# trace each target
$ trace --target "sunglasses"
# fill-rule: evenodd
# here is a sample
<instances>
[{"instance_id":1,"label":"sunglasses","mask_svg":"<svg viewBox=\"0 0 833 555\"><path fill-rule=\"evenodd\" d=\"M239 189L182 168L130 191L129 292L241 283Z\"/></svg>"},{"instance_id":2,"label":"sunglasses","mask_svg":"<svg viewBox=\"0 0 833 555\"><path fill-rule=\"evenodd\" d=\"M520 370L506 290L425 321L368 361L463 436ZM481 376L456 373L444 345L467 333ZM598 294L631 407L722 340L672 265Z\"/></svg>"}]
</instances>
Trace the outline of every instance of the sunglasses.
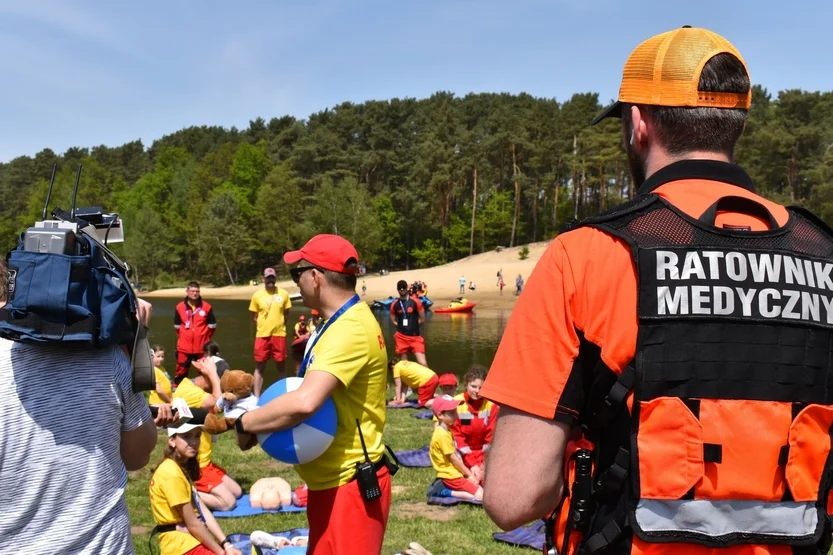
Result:
<instances>
[{"instance_id":1,"label":"sunglasses","mask_svg":"<svg viewBox=\"0 0 833 555\"><path fill-rule=\"evenodd\" d=\"M306 266L302 267L290 268L290 274L293 281L296 285L298 284L301 276L304 272L308 270L315 269L321 272L322 270L315 266Z\"/></svg>"}]
</instances>

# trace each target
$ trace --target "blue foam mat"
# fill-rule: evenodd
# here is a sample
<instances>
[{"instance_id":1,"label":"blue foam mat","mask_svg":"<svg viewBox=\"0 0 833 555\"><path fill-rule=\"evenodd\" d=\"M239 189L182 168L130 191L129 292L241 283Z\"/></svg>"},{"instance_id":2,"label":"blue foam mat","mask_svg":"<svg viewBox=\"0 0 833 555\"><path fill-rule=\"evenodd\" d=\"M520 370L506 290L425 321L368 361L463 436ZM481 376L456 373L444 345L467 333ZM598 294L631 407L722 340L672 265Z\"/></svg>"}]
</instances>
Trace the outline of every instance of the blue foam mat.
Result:
<instances>
[{"instance_id":1,"label":"blue foam mat","mask_svg":"<svg viewBox=\"0 0 833 555\"><path fill-rule=\"evenodd\" d=\"M433 417L433 413L430 409L425 411L421 411L413 413L410 416L414 418L421 419L432 419Z\"/></svg>"},{"instance_id":2,"label":"blue foam mat","mask_svg":"<svg viewBox=\"0 0 833 555\"><path fill-rule=\"evenodd\" d=\"M393 405L387 404L387 408L395 409L408 408L420 408L420 406L418 402L412 401L407 401L403 404L399 405Z\"/></svg>"},{"instance_id":3,"label":"blue foam mat","mask_svg":"<svg viewBox=\"0 0 833 555\"><path fill-rule=\"evenodd\" d=\"M468 504L478 505L482 505L482 501L461 499L462 498L446 497L428 497L427 502L430 505L451 506L463 503Z\"/></svg>"},{"instance_id":4,"label":"blue foam mat","mask_svg":"<svg viewBox=\"0 0 833 555\"><path fill-rule=\"evenodd\" d=\"M432 466L429 453L429 446L426 446L419 449L394 453L401 466L408 467L422 467L426 468Z\"/></svg>"},{"instance_id":5,"label":"blue foam mat","mask_svg":"<svg viewBox=\"0 0 833 555\"><path fill-rule=\"evenodd\" d=\"M241 551L244 555L248 555L252 553L252 545L250 541L250 534L235 533L228 535L228 539L232 542L233 546ZM279 550L257 548L257 553L264 555L302 555L307 553L306 546L300 547L292 546L283 548ZM290 530L270 533L273 535L285 537L291 539L297 536L309 536L309 528L298 528Z\"/></svg>"},{"instance_id":6,"label":"blue foam mat","mask_svg":"<svg viewBox=\"0 0 833 555\"><path fill-rule=\"evenodd\" d=\"M526 546L541 551L543 548L545 540L545 524L542 519L536 522L507 532L494 533L493 536L495 540L507 543L516 546Z\"/></svg>"},{"instance_id":7,"label":"blue foam mat","mask_svg":"<svg viewBox=\"0 0 833 555\"><path fill-rule=\"evenodd\" d=\"M250 503L250 498L249 494L244 494L241 498L237 500L237 504L235 508L230 511L211 511L215 518L232 518L249 516L267 513L286 513L305 512L307 507L299 507L292 505L276 510L268 510L252 507Z\"/></svg>"}]
</instances>

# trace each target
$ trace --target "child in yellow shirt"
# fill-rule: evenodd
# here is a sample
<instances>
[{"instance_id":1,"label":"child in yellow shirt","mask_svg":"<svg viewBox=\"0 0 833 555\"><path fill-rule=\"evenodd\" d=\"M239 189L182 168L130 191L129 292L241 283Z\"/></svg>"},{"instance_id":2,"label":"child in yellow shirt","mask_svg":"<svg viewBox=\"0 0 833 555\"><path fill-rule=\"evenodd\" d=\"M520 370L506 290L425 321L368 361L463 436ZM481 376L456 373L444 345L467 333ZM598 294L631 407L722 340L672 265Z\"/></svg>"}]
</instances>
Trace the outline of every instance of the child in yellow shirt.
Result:
<instances>
[{"instance_id":1,"label":"child in yellow shirt","mask_svg":"<svg viewBox=\"0 0 833 555\"><path fill-rule=\"evenodd\" d=\"M160 555L242 555L241 551L233 547L206 506L199 499L193 481L198 477L200 472L196 457L203 426L187 423L175 428L169 428L164 458L152 475L149 489L151 509L159 533Z\"/></svg>"},{"instance_id":2,"label":"child in yellow shirt","mask_svg":"<svg viewBox=\"0 0 833 555\"><path fill-rule=\"evenodd\" d=\"M432 409L438 421L433 433L429 450L429 455L434 469L438 478L450 492L450 497L481 501L483 497L483 488L478 485L477 479L470 469L465 466L460 455L457 451L452 434L450 430L457 418L457 407L463 402L444 395L434 399Z\"/></svg>"},{"instance_id":3,"label":"child in yellow shirt","mask_svg":"<svg viewBox=\"0 0 833 555\"><path fill-rule=\"evenodd\" d=\"M156 386L154 391L151 391L148 400L149 405L155 406L172 402L172 389L170 377L163 367L165 356L165 350L161 345L157 344L152 346L153 354L153 362Z\"/></svg>"}]
</instances>

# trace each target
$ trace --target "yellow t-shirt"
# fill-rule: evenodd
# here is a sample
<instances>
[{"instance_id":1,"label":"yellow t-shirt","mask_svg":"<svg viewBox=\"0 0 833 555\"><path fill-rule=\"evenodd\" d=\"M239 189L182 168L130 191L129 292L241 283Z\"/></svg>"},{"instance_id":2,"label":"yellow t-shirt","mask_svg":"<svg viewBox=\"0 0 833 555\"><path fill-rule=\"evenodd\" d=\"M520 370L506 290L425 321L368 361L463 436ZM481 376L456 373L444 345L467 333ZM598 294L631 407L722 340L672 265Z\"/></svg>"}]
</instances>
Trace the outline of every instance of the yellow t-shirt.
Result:
<instances>
[{"instance_id":1,"label":"yellow t-shirt","mask_svg":"<svg viewBox=\"0 0 833 555\"><path fill-rule=\"evenodd\" d=\"M170 397L172 396L172 388L169 376L167 374L163 368L155 367L154 370L156 383L161 386L164 392ZM164 402L155 390L151 390L148 401L150 405L154 405L163 404Z\"/></svg>"},{"instance_id":2,"label":"yellow t-shirt","mask_svg":"<svg viewBox=\"0 0 833 555\"><path fill-rule=\"evenodd\" d=\"M311 334L313 330L314 332L314 328L313 326L311 330L309 323L306 328L306 334ZM294 326L294 331L298 332L299 331L301 327L301 323L296 323Z\"/></svg>"},{"instance_id":3,"label":"yellow t-shirt","mask_svg":"<svg viewBox=\"0 0 833 555\"><path fill-rule=\"evenodd\" d=\"M429 453L433 468L436 472L437 478L442 479L454 479L463 477L463 475L453 464L450 459L451 455L455 453L456 448L451 431L444 429L441 425L436 425L432 437L429 450Z\"/></svg>"},{"instance_id":4,"label":"yellow t-shirt","mask_svg":"<svg viewBox=\"0 0 833 555\"><path fill-rule=\"evenodd\" d=\"M366 303L357 303L339 317L323 334L313 348L309 371L324 371L336 377L342 385L334 390L332 396L337 412L338 424L335 437L328 450L318 458L306 464L296 465L295 469L311 490L322 490L337 487L346 483L355 475L355 464L364 458L356 423L358 417L371 462L377 462L384 454L383 433L386 420L386 403L385 399L387 356L383 335L375 317Z\"/></svg>"},{"instance_id":5,"label":"yellow t-shirt","mask_svg":"<svg viewBox=\"0 0 833 555\"><path fill-rule=\"evenodd\" d=\"M271 294L264 289L258 291L252 296L248 311L257 313L257 328L256 337L286 336L286 324L284 314L284 310L291 309L291 301L287 291L277 287L275 293Z\"/></svg>"},{"instance_id":6,"label":"yellow t-shirt","mask_svg":"<svg viewBox=\"0 0 833 555\"><path fill-rule=\"evenodd\" d=\"M172 396L184 400L189 408L200 408L202 404L209 394L195 384L191 379L184 378ZM204 431L201 434L200 445L198 451L197 457L200 469L206 466L211 462L212 445L213 436Z\"/></svg>"},{"instance_id":7,"label":"yellow t-shirt","mask_svg":"<svg viewBox=\"0 0 833 555\"><path fill-rule=\"evenodd\" d=\"M165 525L183 523L179 513L173 508L190 502L194 507L195 513L198 506L198 501L195 490L183 471L173 459L165 459L159 466L152 476L149 488L151 509L153 517L157 525ZM161 555L181 555L197 547L201 542L189 533L177 531L172 531L159 534L159 539Z\"/></svg>"},{"instance_id":8,"label":"yellow t-shirt","mask_svg":"<svg viewBox=\"0 0 833 555\"><path fill-rule=\"evenodd\" d=\"M393 378L400 378L410 389L416 389L427 383L433 377L436 375L432 370L415 362L409 361L400 361L393 366Z\"/></svg>"}]
</instances>

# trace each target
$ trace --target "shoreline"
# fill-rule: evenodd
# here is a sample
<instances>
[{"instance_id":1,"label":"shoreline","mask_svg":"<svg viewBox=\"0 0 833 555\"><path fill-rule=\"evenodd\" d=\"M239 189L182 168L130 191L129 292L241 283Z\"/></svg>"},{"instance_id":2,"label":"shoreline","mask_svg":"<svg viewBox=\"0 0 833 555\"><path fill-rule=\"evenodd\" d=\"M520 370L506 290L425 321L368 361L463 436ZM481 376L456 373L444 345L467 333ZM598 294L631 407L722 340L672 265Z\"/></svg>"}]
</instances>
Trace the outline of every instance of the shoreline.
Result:
<instances>
[{"instance_id":1,"label":"shoreline","mask_svg":"<svg viewBox=\"0 0 833 555\"><path fill-rule=\"evenodd\" d=\"M444 265L421 269L396 271L383 276L376 274L359 275L357 290L360 296L363 280L367 286L366 294L360 298L368 304L397 295L396 282L402 278L410 284L418 279L425 282L428 290L426 296L434 302L434 308L445 306L459 296L459 280L461 276L466 278L465 298L477 304L475 312L481 309L489 311L512 310L518 298L515 294L515 277L519 274L526 280L551 241L528 244L529 252L528 259L520 260L519 256L520 246L473 255ZM201 295L207 300L249 300L254 293L264 286L260 284L255 286L244 285L217 287L201 287ZM137 294L142 298L185 298L184 288L170 288ZM278 287L285 289L291 295L299 293L298 287L289 279L277 282ZM505 286L501 296L496 275L502 269ZM476 285L476 291L470 291L467 286L472 280Z\"/></svg>"}]
</instances>

